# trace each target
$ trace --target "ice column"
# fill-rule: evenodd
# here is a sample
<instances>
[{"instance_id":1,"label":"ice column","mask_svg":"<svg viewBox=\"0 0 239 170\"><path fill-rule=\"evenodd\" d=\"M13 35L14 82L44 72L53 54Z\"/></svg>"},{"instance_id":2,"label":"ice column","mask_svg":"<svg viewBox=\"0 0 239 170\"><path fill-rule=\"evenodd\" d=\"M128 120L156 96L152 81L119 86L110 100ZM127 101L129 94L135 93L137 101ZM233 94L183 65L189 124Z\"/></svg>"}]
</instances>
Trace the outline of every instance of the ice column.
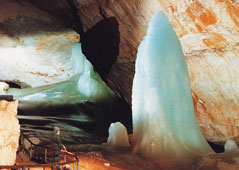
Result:
<instances>
[{"instance_id":1,"label":"ice column","mask_svg":"<svg viewBox=\"0 0 239 170\"><path fill-rule=\"evenodd\" d=\"M180 42L175 32L169 22L167 18L163 12L157 12L149 24L147 34L144 38L139 47L136 62L136 70L133 83L132 105L133 117L133 126L135 146L134 150L143 155L155 159L177 159L175 160L186 159L194 155L206 154L212 152L211 149L200 132L194 112L188 73Z\"/></svg>"}]
</instances>

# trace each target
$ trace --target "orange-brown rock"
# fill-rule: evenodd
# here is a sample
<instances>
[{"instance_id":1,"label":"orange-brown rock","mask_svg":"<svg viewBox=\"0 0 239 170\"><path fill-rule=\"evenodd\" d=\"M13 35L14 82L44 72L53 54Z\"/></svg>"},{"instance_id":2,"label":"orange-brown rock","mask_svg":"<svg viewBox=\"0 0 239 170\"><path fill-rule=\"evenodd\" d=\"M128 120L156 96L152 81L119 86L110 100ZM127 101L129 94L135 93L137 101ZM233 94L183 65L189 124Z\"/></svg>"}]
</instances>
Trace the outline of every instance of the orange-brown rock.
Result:
<instances>
[{"instance_id":1,"label":"orange-brown rock","mask_svg":"<svg viewBox=\"0 0 239 170\"><path fill-rule=\"evenodd\" d=\"M10 102L3 100L1 100L0 103L0 165L14 165L16 157L16 154L19 142L20 128L19 122L17 118L17 111L18 101L14 101Z\"/></svg>"},{"instance_id":2,"label":"orange-brown rock","mask_svg":"<svg viewBox=\"0 0 239 170\"><path fill-rule=\"evenodd\" d=\"M54 8L47 7L47 11L52 13L56 17L61 20L61 10L65 12L68 19L65 23L69 25L69 20L73 22L78 21L82 22L82 29L80 30L83 36L90 38L89 34L103 21L113 17L118 24L118 29L120 37L118 56L106 77L109 85L114 89L116 93L122 96L130 103L131 101L131 90L134 71L134 64L138 46L145 34L148 22L156 11L163 10L167 15L177 34L181 41L190 76L192 93L195 106L195 110L199 124L205 137L210 141L224 141L229 138L238 138L239 134L239 89L239 79L237 78L239 73L239 5L238 1L230 0L152 0L132 0L128 1L116 0L95 0L83 1L79 0L67 1L63 0L57 1L52 2ZM34 0L34 3L39 7L46 9L47 4L42 1ZM102 55L94 55L93 64L97 65L102 59ZM97 30L92 38L97 39ZM107 59L105 62L101 62L102 67L107 63ZM92 44L92 52L96 46ZM98 71L101 72L101 67L97 67ZM102 37L99 42L105 42Z\"/></svg>"}]
</instances>

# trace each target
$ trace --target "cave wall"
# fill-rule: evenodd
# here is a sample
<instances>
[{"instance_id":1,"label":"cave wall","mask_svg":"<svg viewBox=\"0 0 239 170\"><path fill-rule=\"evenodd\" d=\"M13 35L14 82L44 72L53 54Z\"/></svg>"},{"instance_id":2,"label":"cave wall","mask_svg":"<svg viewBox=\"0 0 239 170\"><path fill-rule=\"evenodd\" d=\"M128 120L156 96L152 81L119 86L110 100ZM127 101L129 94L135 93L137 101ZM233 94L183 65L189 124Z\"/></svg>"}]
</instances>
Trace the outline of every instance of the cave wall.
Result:
<instances>
[{"instance_id":1,"label":"cave wall","mask_svg":"<svg viewBox=\"0 0 239 170\"><path fill-rule=\"evenodd\" d=\"M91 58L87 55L95 66L97 70L118 95L124 97L127 102L131 104L131 92L135 60L138 46L145 34L149 20L156 11L163 10L167 15L177 34L180 39L187 64L191 83L191 87L196 115L200 126L206 138L211 141L218 142L223 141L227 138L231 138L238 139L239 133L238 129L239 119L239 102L238 104L239 92L238 88L239 82L237 76L239 72L238 62L239 52L239 6L238 1L226 0L153 0L149 1L143 0L132 0L128 1L118 0L67 0L52 1L49 5L46 0L33 0L33 3L38 7L47 11L51 14L76 30L80 33L85 51L93 50L97 46L94 42L100 42L104 43L104 38L98 35L103 33L100 29L92 31L99 23L112 17L116 24L109 24L105 27L110 30L113 26L118 25L114 30L118 30L119 40L111 39L116 44L113 47L116 52L112 53L113 59L111 58L101 61L104 54L112 54L103 52L98 55L96 54ZM109 65L106 71L103 69L105 64ZM106 62L110 59L110 64ZM118 53L117 58L114 55Z\"/></svg>"},{"instance_id":2,"label":"cave wall","mask_svg":"<svg viewBox=\"0 0 239 170\"><path fill-rule=\"evenodd\" d=\"M80 41L80 36L72 29L65 26L49 14L39 9L32 5L30 0L0 0L0 75L0 81L13 82L17 84L21 87L32 87L44 85L66 80L73 74L71 63L71 49L72 45Z\"/></svg>"}]
</instances>

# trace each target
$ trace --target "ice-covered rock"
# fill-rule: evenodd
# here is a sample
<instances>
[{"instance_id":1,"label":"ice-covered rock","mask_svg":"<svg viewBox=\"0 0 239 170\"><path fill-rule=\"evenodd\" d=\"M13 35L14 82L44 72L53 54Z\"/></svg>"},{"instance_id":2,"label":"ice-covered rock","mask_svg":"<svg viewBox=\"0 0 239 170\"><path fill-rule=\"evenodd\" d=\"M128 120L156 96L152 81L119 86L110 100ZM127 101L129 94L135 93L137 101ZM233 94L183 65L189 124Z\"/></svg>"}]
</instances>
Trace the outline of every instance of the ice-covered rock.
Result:
<instances>
[{"instance_id":1,"label":"ice-covered rock","mask_svg":"<svg viewBox=\"0 0 239 170\"><path fill-rule=\"evenodd\" d=\"M238 148L235 142L235 141L228 139L225 144L224 146L225 152L230 153L232 153L238 151Z\"/></svg>"},{"instance_id":2,"label":"ice-covered rock","mask_svg":"<svg viewBox=\"0 0 239 170\"><path fill-rule=\"evenodd\" d=\"M94 73L93 67L89 61L85 57L81 50L81 44L77 42L72 48L72 65L74 73L72 77L67 81L49 85L33 88L18 89L10 88L7 93L9 95L13 95L15 99L19 99L22 103L26 102L31 103L45 103L50 105L59 104L70 104L81 103L87 101L93 102L103 100L111 99L115 97L113 92L105 83L95 71Z\"/></svg>"},{"instance_id":3,"label":"ice-covered rock","mask_svg":"<svg viewBox=\"0 0 239 170\"><path fill-rule=\"evenodd\" d=\"M153 17L148 27L147 35L141 43L139 47L136 62L136 71L133 83L132 105L133 117L133 127L135 147L135 151L145 156L155 159L175 159L182 160L196 155L205 154L212 152L210 147L204 138L201 133L195 117L189 81L188 73L185 61L180 42L175 32L169 22L166 16L163 12L158 12Z\"/></svg>"},{"instance_id":4,"label":"ice-covered rock","mask_svg":"<svg viewBox=\"0 0 239 170\"><path fill-rule=\"evenodd\" d=\"M109 136L107 141L107 145L111 145L115 147L129 147L130 145L129 143L127 130L123 124L119 122L115 122L117 123L113 123L110 125L109 132Z\"/></svg>"}]
</instances>

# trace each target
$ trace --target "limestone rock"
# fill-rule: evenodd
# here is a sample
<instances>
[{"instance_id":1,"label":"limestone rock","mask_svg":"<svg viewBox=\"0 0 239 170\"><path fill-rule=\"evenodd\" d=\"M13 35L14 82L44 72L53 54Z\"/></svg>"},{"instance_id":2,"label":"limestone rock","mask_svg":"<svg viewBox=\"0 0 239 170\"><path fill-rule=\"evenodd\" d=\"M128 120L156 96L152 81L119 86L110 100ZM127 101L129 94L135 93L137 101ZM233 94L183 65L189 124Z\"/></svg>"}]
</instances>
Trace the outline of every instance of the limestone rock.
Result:
<instances>
[{"instance_id":1,"label":"limestone rock","mask_svg":"<svg viewBox=\"0 0 239 170\"><path fill-rule=\"evenodd\" d=\"M5 81L11 81L17 83L22 87L37 86L53 83L69 79L72 74L71 61L71 46L80 41L80 36L74 31L63 26L61 23L51 16L35 7L27 0L20 1L16 0L11 1L5 0L1 0L0 13L0 68L0 80Z\"/></svg>"},{"instance_id":2,"label":"limestone rock","mask_svg":"<svg viewBox=\"0 0 239 170\"><path fill-rule=\"evenodd\" d=\"M16 116L17 116L17 111L18 101L6 102L8 101L2 100L0 102L0 165L14 165L16 157L17 148L18 148L19 139L20 131L20 127L19 122Z\"/></svg>"},{"instance_id":3,"label":"limestone rock","mask_svg":"<svg viewBox=\"0 0 239 170\"><path fill-rule=\"evenodd\" d=\"M8 84L4 82L0 82L0 95L4 95L9 88L9 85Z\"/></svg>"}]
</instances>

